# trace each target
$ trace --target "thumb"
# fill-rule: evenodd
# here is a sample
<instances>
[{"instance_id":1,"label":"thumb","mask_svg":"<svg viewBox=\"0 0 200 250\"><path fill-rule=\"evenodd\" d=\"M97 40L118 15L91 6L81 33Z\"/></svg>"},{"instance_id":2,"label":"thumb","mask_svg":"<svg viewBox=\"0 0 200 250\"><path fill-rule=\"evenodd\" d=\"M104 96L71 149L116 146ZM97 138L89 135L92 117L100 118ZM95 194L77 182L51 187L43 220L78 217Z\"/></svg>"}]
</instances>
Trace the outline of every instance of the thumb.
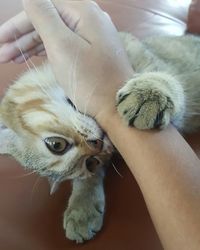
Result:
<instances>
[{"instance_id":1,"label":"thumb","mask_svg":"<svg viewBox=\"0 0 200 250\"><path fill-rule=\"evenodd\" d=\"M67 27L67 26L63 21L58 12L55 6L51 0L23 0L23 2L24 8L27 14L36 30L39 34L42 40L47 51L47 54L51 53L52 49L56 46L56 50L61 49L60 43L64 40L67 42L67 37L69 37L70 42L76 43L77 38L75 33Z\"/></svg>"}]
</instances>

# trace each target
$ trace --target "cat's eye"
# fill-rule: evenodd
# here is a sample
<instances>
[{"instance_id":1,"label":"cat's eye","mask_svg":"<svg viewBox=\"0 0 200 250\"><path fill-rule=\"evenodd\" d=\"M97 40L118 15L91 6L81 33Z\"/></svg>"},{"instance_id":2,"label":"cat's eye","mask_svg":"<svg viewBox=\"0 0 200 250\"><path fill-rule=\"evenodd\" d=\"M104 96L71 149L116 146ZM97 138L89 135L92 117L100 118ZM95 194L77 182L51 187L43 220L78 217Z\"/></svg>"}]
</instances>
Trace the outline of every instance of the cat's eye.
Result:
<instances>
[{"instance_id":1,"label":"cat's eye","mask_svg":"<svg viewBox=\"0 0 200 250\"><path fill-rule=\"evenodd\" d=\"M49 138L45 138L44 141L47 147L53 154L62 155L64 154L70 149L72 145L65 139L61 137L47 137Z\"/></svg>"}]
</instances>

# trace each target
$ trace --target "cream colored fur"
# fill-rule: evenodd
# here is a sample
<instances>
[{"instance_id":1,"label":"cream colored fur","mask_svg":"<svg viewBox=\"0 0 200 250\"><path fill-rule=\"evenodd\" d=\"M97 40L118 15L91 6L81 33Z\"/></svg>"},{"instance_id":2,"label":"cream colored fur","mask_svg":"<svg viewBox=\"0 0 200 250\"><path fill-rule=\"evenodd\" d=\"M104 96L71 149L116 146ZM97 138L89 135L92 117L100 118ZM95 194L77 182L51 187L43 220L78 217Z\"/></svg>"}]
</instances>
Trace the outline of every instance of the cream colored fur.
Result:
<instances>
[{"instance_id":1,"label":"cream colored fur","mask_svg":"<svg viewBox=\"0 0 200 250\"><path fill-rule=\"evenodd\" d=\"M94 119L77 111L68 103L63 91L57 83L48 64L33 70L29 71L22 75L7 91L1 103L0 110L1 115L0 138L0 153L12 155L17 160L26 168L38 172L40 175L48 177L51 184L51 191L54 192L58 184L67 179L73 179L73 191L67 208L64 214L64 227L66 235L69 239L74 240L78 243L91 239L102 226L105 203L103 188L104 166L109 159L113 148L109 140L97 124ZM65 154L61 155L52 154L49 150L44 142L45 138L56 137L65 138L72 146ZM87 160L92 157L99 162L97 166L91 166L95 168L92 172L87 169ZM101 149L91 144L92 141L102 143ZM97 164L94 161L93 165Z\"/></svg>"},{"instance_id":2,"label":"cream colored fur","mask_svg":"<svg viewBox=\"0 0 200 250\"><path fill-rule=\"evenodd\" d=\"M73 179L73 185L72 194L69 200L68 207L64 214L63 224L67 238L80 242L91 239L102 227L105 202L103 187L103 166L108 161L113 150L112 145L94 119L77 111L67 100L63 90L57 83L49 65L43 65L24 74L8 89L1 103L0 110L0 154L9 154L16 158L25 168L36 171L41 175L48 177L53 186L53 191L60 182L67 179ZM121 33L120 35L125 47L131 63L135 72L134 78L129 80L117 94L116 103L119 113L127 124L142 129L165 128L171 121L179 130L189 132L197 130L200 126L200 39L194 36L172 37L161 37L149 38L143 41L138 40L129 34ZM67 142L70 146L63 154L52 153L45 141L49 138L58 138Z\"/></svg>"}]
</instances>

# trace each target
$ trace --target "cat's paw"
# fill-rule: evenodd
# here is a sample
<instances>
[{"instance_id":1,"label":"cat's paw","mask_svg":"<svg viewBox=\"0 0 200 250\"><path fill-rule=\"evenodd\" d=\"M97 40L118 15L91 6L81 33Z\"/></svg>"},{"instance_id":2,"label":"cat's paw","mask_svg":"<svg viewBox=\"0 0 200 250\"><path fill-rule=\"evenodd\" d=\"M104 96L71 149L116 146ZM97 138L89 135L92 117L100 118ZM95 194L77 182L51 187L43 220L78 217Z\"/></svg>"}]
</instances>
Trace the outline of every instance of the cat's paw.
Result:
<instances>
[{"instance_id":1,"label":"cat's paw","mask_svg":"<svg viewBox=\"0 0 200 250\"><path fill-rule=\"evenodd\" d=\"M64 218L63 225L66 233L66 237L77 242L77 243L81 243L94 237L97 232L101 229L103 223L104 209L104 202L100 202L100 201L97 202L92 204L90 200L90 204L89 202L83 202L82 204L78 203L77 205L73 204L69 207L67 209L64 214Z\"/></svg>"},{"instance_id":2,"label":"cat's paw","mask_svg":"<svg viewBox=\"0 0 200 250\"><path fill-rule=\"evenodd\" d=\"M177 118L181 119L182 114L181 105L182 103L182 109L184 109L183 100L183 91L179 90L180 86L177 87L177 82L171 77L163 77L163 74L155 73L146 73L138 76L129 81L126 85L119 90L117 94L117 108L120 115L125 121L129 126L133 126L139 129L165 128L169 124L171 120Z\"/></svg>"},{"instance_id":3,"label":"cat's paw","mask_svg":"<svg viewBox=\"0 0 200 250\"><path fill-rule=\"evenodd\" d=\"M148 89L137 89L133 88L128 91L122 88L119 93L118 103L117 107L118 111L125 121L129 126L133 126L139 129L143 129L162 128L166 127L169 124L171 115L173 111L173 103L170 98L164 95L160 92L156 90Z\"/></svg>"}]
</instances>

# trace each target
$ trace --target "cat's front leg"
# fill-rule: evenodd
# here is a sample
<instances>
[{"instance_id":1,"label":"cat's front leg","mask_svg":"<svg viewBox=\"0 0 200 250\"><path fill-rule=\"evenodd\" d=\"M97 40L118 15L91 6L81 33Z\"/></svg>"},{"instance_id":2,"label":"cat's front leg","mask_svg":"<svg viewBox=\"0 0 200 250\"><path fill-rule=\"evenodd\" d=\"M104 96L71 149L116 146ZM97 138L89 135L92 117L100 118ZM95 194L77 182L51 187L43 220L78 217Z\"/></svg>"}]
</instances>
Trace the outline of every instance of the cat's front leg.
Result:
<instances>
[{"instance_id":1,"label":"cat's front leg","mask_svg":"<svg viewBox=\"0 0 200 250\"><path fill-rule=\"evenodd\" d=\"M117 109L121 116L129 126L133 126L140 129L165 128L171 121L176 127L181 128L183 125L183 119L185 107L185 103L184 92L182 86L174 77L162 72L150 72L148 73L144 73L138 74L132 79L127 82L124 87L119 90L117 94Z\"/></svg>"},{"instance_id":2,"label":"cat's front leg","mask_svg":"<svg viewBox=\"0 0 200 250\"><path fill-rule=\"evenodd\" d=\"M105 206L105 201L103 185L104 169L99 169L97 173L92 177L83 180L79 179L75 179L73 182L73 188L71 196L69 200L68 207L64 214L64 220L63 225L66 233L66 237L77 242L78 243L82 243L83 241L91 239L101 228L103 223L103 219Z\"/></svg>"}]
</instances>

